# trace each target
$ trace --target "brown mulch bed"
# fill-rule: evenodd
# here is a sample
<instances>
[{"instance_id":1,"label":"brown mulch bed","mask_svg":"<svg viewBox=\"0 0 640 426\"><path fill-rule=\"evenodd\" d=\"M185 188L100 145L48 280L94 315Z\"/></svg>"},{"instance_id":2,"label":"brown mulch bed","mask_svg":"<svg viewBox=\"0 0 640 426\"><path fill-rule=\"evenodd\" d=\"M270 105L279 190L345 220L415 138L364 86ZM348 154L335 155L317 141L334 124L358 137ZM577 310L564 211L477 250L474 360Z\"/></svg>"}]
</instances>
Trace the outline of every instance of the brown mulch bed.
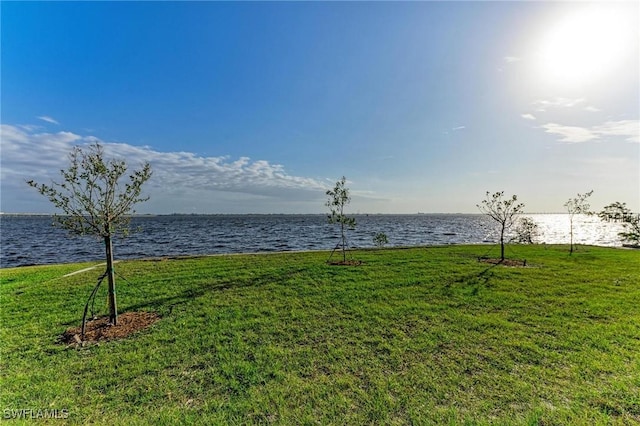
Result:
<instances>
[{"instance_id":1,"label":"brown mulch bed","mask_svg":"<svg viewBox=\"0 0 640 426\"><path fill-rule=\"evenodd\" d=\"M488 263L496 265L502 265L512 267L526 267L527 265L526 260L503 259L491 258L479 258L478 260L481 262Z\"/></svg>"},{"instance_id":2,"label":"brown mulch bed","mask_svg":"<svg viewBox=\"0 0 640 426\"><path fill-rule=\"evenodd\" d=\"M157 314L150 312L126 312L118 316L118 323L116 326L110 325L108 317L103 317L88 321L87 320L84 339L81 338L81 326L69 328L63 334L60 338L60 343L67 344L81 344L87 342L92 342L105 341L125 338L141 330L145 329L160 319Z\"/></svg>"}]
</instances>

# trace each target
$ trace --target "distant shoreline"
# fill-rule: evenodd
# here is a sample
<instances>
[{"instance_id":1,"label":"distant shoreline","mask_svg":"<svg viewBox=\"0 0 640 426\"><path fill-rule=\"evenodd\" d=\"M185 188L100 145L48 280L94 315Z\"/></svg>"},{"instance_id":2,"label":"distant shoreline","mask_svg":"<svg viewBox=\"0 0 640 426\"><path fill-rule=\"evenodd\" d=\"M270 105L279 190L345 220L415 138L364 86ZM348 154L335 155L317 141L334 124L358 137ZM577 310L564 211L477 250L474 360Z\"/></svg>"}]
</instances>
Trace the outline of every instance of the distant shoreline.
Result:
<instances>
[{"instance_id":1,"label":"distant shoreline","mask_svg":"<svg viewBox=\"0 0 640 426\"><path fill-rule=\"evenodd\" d=\"M146 214L135 214L129 216L131 217L186 217L209 216L326 216L328 213L150 213ZM454 216L483 216L483 213L466 213L458 212L452 213L442 212L438 213L434 212L430 213L416 212L418 213L352 213L347 216L441 216L445 215ZM63 216L57 213L22 213L0 212L0 216L11 217L27 217L31 216L38 217L48 217L58 215ZM566 212L525 212L521 216L534 215L566 215Z\"/></svg>"}]
</instances>

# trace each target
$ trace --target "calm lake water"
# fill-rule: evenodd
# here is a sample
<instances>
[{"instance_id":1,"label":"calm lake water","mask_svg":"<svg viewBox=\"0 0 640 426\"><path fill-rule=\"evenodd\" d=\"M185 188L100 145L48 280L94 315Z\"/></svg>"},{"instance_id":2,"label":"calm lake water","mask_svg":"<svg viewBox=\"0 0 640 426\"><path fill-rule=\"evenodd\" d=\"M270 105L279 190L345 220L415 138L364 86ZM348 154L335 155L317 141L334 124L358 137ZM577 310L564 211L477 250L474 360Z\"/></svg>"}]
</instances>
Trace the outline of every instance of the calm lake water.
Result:
<instances>
[{"instance_id":1,"label":"calm lake water","mask_svg":"<svg viewBox=\"0 0 640 426\"><path fill-rule=\"evenodd\" d=\"M326 215L168 215L136 217L132 219L132 227L141 229L127 238L114 240L114 252L117 259L143 258L179 255L333 249L339 241L339 227L327 223ZM487 216L476 214L420 214L416 215L355 215L357 227L347 235L352 248L372 247L374 234L384 232L389 238L388 246L409 246L455 244L494 244L498 238L496 226ZM50 216L23 216L1 215L0 220L0 268L29 265L104 260L104 249L101 241L91 237L71 237L64 231L53 227ZM619 224L602 223L597 217L575 217L574 224L574 241L581 244L621 246L617 234L622 229ZM540 234L536 242L552 244L569 242L569 219L567 214L528 214L538 225Z\"/></svg>"}]
</instances>

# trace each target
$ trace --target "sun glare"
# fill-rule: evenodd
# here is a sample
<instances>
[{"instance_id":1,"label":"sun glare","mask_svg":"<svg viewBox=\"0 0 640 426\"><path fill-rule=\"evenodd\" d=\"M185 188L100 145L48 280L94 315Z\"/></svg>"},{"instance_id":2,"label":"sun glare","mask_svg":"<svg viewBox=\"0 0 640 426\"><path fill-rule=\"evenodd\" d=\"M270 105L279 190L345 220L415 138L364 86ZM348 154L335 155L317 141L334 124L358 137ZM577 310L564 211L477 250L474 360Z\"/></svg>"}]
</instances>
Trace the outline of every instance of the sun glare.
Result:
<instances>
[{"instance_id":1,"label":"sun glare","mask_svg":"<svg viewBox=\"0 0 640 426\"><path fill-rule=\"evenodd\" d=\"M588 5L579 10L573 10L552 23L544 32L538 51L538 61L540 77L549 84L565 87L574 87L595 84L606 78L610 77L613 73L633 50L638 35L634 23L634 8L627 8L609 4L605 5Z\"/></svg>"}]
</instances>

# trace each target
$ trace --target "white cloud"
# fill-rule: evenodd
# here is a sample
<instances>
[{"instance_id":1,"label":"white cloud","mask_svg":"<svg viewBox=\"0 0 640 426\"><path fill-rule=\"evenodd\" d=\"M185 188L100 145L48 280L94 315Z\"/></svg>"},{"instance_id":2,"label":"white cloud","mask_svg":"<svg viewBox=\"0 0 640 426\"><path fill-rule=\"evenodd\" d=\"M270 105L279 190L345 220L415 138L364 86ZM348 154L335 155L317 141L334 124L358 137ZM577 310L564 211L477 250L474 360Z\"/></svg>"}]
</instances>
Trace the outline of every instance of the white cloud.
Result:
<instances>
[{"instance_id":1,"label":"white cloud","mask_svg":"<svg viewBox=\"0 0 640 426\"><path fill-rule=\"evenodd\" d=\"M584 142L599 138L594 132L589 129L573 126L569 126L553 123L549 123L542 126L546 131L548 133L561 135L562 137L560 141L573 143Z\"/></svg>"},{"instance_id":2,"label":"white cloud","mask_svg":"<svg viewBox=\"0 0 640 426\"><path fill-rule=\"evenodd\" d=\"M585 102L585 98L571 98L557 97L550 100L537 100L532 103L536 110L537 111L543 112L550 108L555 108L559 107L564 108L570 108Z\"/></svg>"},{"instance_id":3,"label":"white cloud","mask_svg":"<svg viewBox=\"0 0 640 426\"><path fill-rule=\"evenodd\" d=\"M536 117L533 115L529 113L524 113L526 114L521 114L521 117L528 120L536 120Z\"/></svg>"},{"instance_id":4,"label":"white cloud","mask_svg":"<svg viewBox=\"0 0 640 426\"><path fill-rule=\"evenodd\" d=\"M626 141L640 143L640 120L624 120L620 121L609 121L601 125L593 127L593 131L601 136L624 136Z\"/></svg>"},{"instance_id":5,"label":"white cloud","mask_svg":"<svg viewBox=\"0 0 640 426\"><path fill-rule=\"evenodd\" d=\"M517 62L521 60L521 58L513 56L506 56L503 58L506 63L512 63Z\"/></svg>"},{"instance_id":6,"label":"white cloud","mask_svg":"<svg viewBox=\"0 0 640 426\"><path fill-rule=\"evenodd\" d=\"M452 131L457 131L462 130L466 128L466 126L458 126L453 128L452 127Z\"/></svg>"},{"instance_id":7,"label":"white cloud","mask_svg":"<svg viewBox=\"0 0 640 426\"><path fill-rule=\"evenodd\" d=\"M134 146L124 143L109 143L101 141L108 155L117 158L125 158L130 167L135 168L147 161L151 164L153 174L147 188L152 198L160 199L169 198L170 194L208 194L211 199L214 192L218 191L270 198L276 200L305 200L323 196L327 186L316 179L291 175L285 170L284 166L263 160L251 160L248 156L232 160L227 157L205 157L189 152L158 152L149 147ZM74 145L84 145L101 140L93 136L83 136L68 132L42 133L12 125L1 125L2 173L3 190L12 189L24 190L24 180L33 179L40 182L59 179L59 170L67 166L68 153Z\"/></svg>"},{"instance_id":8,"label":"white cloud","mask_svg":"<svg viewBox=\"0 0 640 426\"><path fill-rule=\"evenodd\" d=\"M53 118L49 116L40 116L36 118L52 124L59 124L59 122Z\"/></svg>"},{"instance_id":9,"label":"white cloud","mask_svg":"<svg viewBox=\"0 0 640 426\"><path fill-rule=\"evenodd\" d=\"M540 112L544 112L552 108L572 108L578 106L588 101L584 98L573 98L557 97L552 99L545 99L537 100L532 103L536 111ZM592 105L585 105L582 109L586 111L593 112L598 112L602 110Z\"/></svg>"},{"instance_id":10,"label":"white cloud","mask_svg":"<svg viewBox=\"0 0 640 426\"><path fill-rule=\"evenodd\" d=\"M82 141L82 137L70 132L46 133L36 133L37 129L29 126L14 126L2 124L0 129L2 156L2 167L1 174L3 182L10 179L11 171L21 174L29 173L49 176L45 171L50 170L57 171L64 164L71 146L75 143Z\"/></svg>"},{"instance_id":11,"label":"white cloud","mask_svg":"<svg viewBox=\"0 0 640 426\"><path fill-rule=\"evenodd\" d=\"M585 111L594 112L598 112L602 110L594 106L590 105L589 105L584 108Z\"/></svg>"},{"instance_id":12,"label":"white cloud","mask_svg":"<svg viewBox=\"0 0 640 426\"><path fill-rule=\"evenodd\" d=\"M593 140L605 139L608 137L623 137L625 141L640 143L640 120L623 120L621 121L608 121L603 124L590 127L567 126L555 123L548 123L542 126L547 133L556 134L563 137L559 141L574 143L585 142Z\"/></svg>"}]
</instances>

